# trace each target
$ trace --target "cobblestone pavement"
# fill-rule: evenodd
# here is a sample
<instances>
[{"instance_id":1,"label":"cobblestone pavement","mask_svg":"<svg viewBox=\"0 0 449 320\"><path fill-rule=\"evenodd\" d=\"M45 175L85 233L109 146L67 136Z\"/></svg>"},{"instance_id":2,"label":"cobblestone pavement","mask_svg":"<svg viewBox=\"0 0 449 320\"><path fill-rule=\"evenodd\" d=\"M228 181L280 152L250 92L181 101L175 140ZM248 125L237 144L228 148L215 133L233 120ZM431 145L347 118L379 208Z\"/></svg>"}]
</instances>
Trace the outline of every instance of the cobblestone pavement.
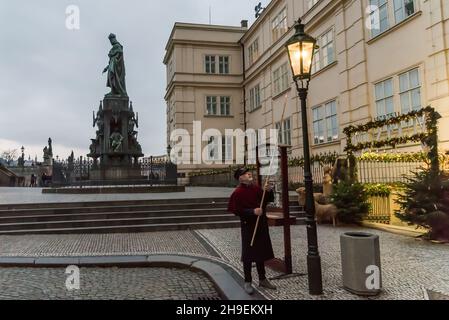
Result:
<instances>
[{"instance_id":1,"label":"cobblestone pavement","mask_svg":"<svg viewBox=\"0 0 449 320\"><path fill-rule=\"evenodd\" d=\"M230 188L223 188L217 187L213 188L199 187L186 187L185 192L169 193L153 193L131 194L84 194L80 195L60 194L42 194L42 188L20 188L0 187L0 204L36 203L78 202L101 201L140 200L165 199L181 199L204 198L221 198L230 196L234 189Z\"/></svg>"},{"instance_id":2,"label":"cobblestone pavement","mask_svg":"<svg viewBox=\"0 0 449 320\"><path fill-rule=\"evenodd\" d=\"M202 274L184 269L160 268L80 268L80 289L69 291L65 285L68 275L63 268L0 268L0 299L29 300L80 300L84 299L93 300L148 300L182 300L221 299L211 282Z\"/></svg>"},{"instance_id":3,"label":"cobblestone pavement","mask_svg":"<svg viewBox=\"0 0 449 320\"><path fill-rule=\"evenodd\" d=\"M270 299L363 299L344 290L341 281L340 242L339 237L342 232L363 230L380 236L380 242L383 291L379 296L368 299L411 299L440 298L449 296L449 245L438 245L374 229L318 226L319 247L322 261L324 296L315 297L308 295L307 276L296 276L273 281L278 287L278 291L261 290L262 294ZM143 255L160 253L183 254L199 256L223 261L242 275L242 268L240 260L240 228L224 229L125 234L79 235L48 235L0 236L0 256L36 257L41 256L87 256L110 255ZM292 244L293 272L298 273L306 273L307 238L305 226L292 226ZM282 228L270 228L275 254L278 258L283 258L283 235ZM280 274L268 269L269 278ZM21 272L29 273L31 269L19 269L17 275ZM9 276L1 273L0 278ZM50 293L57 289L49 288ZM0 272L7 272L1 268Z\"/></svg>"},{"instance_id":4,"label":"cobblestone pavement","mask_svg":"<svg viewBox=\"0 0 449 320\"><path fill-rule=\"evenodd\" d=\"M0 256L18 256L22 257L57 256L90 256L113 255L140 255L160 253L183 253L203 255L207 255L208 253L191 231L171 231L169 232L137 233L125 234L83 234L61 235L37 235L15 236L0 236Z\"/></svg>"},{"instance_id":5,"label":"cobblestone pavement","mask_svg":"<svg viewBox=\"0 0 449 320\"><path fill-rule=\"evenodd\" d=\"M380 239L381 260L383 291L380 295L368 299L425 299L427 289L445 296L449 296L449 245L438 245L416 240L412 238L371 229L318 226L319 248L322 261L324 295L317 297L308 295L308 285L306 276L291 277L273 281L278 287L278 291L264 290L261 291L275 299L333 299L337 300L348 299L363 299L348 292L342 288L341 275L340 234L349 231L363 231L379 235ZM222 258L241 270L240 255L240 229L228 229L226 230L205 230L199 231L220 254ZM305 226L292 226L292 247L293 273L306 273L307 240ZM276 257L283 258L283 233L282 228L271 228L270 232ZM267 269L269 278L280 274Z\"/></svg>"}]
</instances>

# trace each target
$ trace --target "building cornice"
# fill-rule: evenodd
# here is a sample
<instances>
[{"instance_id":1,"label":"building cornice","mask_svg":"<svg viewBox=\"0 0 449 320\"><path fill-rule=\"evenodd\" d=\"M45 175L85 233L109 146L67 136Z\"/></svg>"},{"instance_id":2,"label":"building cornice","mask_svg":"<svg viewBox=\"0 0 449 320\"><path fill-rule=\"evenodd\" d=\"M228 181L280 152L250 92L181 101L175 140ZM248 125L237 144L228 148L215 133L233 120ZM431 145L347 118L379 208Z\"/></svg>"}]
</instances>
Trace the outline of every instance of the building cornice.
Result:
<instances>
[{"instance_id":1,"label":"building cornice","mask_svg":"<svg viewBox=\"0 0 449 320\"><path fill-rule=\"evenodd\" d=\"M170 46L166 52L165 57L164 55L163 63L166 64L168 63L168 60L172 52L175 45L185 45L185 46L189 45L199 47L204 47L227 48L232 48L240 50L241 46L236 42L227 42L205 41L197 40L191 41L193 40L177 39L173 39L170 44Z\"/></svg>"},{"instance_id":2,"label":"building cornice","mask_svg":"<svg viewBox=\"0 0 449 320\"><path fill-rule=\"evenodd\" d=\"M256 67L252 73L247 72L246 77L247 77L243 83L244 87L245 86L256 78L268 68L272 63L280 58L283 54L287 54L284 47L280 47L276 52L272 53L269 57L258 66Z\"/></svg>"},{"instance_id":3,"label":"building cornice","mask_svg":"<svg viewBox=\"0 0 449 320\"><path fill-rule=\"evenodd\" d=\"M206 88L210 88L233 89L241 89L242 87L242 82L226 83L215 83L207 82L187 81L172 81L168 87L167 87L165 96L164 97L165 102L171 94L175 87L185 87Z\"/></svg>"},{"instance_id":4,"label":"building cornice","mask_svg":"<svg viewBox=\"0 0 449 320\"><path fill-rule=\"evenodd\" d=\"M190 23L186 23L176 22L173 27L168 40L166 46L165 45L166 54L164 58L164 63L166 63L166 59L169 55L173 46L173 41L181 41L184 39L173 39L176 30L192 30L215 31L222 31L230 33L239 33L241 34L247 31L246 27L229 26L217 25L198 24ZM188 42L187 38L183 40ZM221 42L223 43L230 43L228 42ZM238 41L235 43L238 44Z\"/></svg>"},{"instance_id":5,"label":"building cornice","mask_svg":"<svg viewBox=\"0 0 449 320\"><path fill-rule=\"evenodd\" d=\"M343 7L346 0L331 0L321 8L320 7L319 3L317 3L317 6L306 12L301 18L306 26L306 31L315 28L319 25L332 14L337 12L337 7Z\"/></svg>"},{"instance_id":6,"label":"building cornice","mask_svg":"<svg viewBox=\"0 0 449 320\"><path fill-rule=\"evenodd\" d=\"M271 0L270 2L262 12L261 14L250 27L247 31L242 37L239 42L242 43L252 36L260 24L262 24L269 14L269 13L281 0Z\"/></svg>"},{"instance_id":7,"label":"building cornice","mask_svg":"<svg viewBox=\"0 0 449 320\"><path fill-rule=\"evenodd\" d=\"M265 71L268 66L274 61L278 59L285 51L284 46L281 46L273 52L272 50L282 42L286 42L288 38L292 36L294 32L294 26L291 26L287 32L279 39L275 43L271 44L269 48L263 52L257 60L262 62L258 63L257 61L251 66L244 71L247 77L243 85L245 85L253 80L261 73ZM314 28L336 10L340 6L346 1L344 0L332 0L330 5L326 5L323 9L311 16L312 12L319 7L319 3L310 10L303 15L302 19L306 24L306 31ZM311 19L309 21L305 21L305 17L309 17ZM275 2L279 2L279 0L273 0L270 5ZM273 8L269 6L266 10ZM266 55L267 57L263 60Z\"/></svg>"}]
</instances>

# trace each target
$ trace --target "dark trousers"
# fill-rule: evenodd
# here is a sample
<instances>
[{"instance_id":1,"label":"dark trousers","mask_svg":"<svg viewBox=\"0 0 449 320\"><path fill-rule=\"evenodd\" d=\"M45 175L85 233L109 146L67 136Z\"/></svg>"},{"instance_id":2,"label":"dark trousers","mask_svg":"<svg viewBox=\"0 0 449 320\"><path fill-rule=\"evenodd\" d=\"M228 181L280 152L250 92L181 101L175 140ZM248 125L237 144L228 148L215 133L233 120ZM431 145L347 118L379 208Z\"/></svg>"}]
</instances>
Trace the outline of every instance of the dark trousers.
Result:
<instances>
[{"instance_id":1,"label":"dark trousers","mask_svg":"<svg viewBox=\"0 0 449 320\"><path fill-rule=\"evenodd\" d=\"M252 262L250 262L244 261L243 264L244 270L245 282L252 282ZM259 281L267 279L266 278L266 276L264 262L257 262L256 265L257 270L259 278Z\"/></svg>"}]
</instances>

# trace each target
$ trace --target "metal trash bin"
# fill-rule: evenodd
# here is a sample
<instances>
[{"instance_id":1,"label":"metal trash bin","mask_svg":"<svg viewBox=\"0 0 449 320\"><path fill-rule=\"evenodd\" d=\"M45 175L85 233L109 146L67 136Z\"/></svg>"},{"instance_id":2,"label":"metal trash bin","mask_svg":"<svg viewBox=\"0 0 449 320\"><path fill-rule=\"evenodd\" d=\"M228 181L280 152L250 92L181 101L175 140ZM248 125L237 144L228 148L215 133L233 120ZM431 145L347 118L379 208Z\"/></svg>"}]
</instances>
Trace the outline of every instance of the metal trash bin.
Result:
<instances>
[{"instance_id":1,"label":"metal trash bin","mask_svg":"<svg viewBox=\"0 0 449 320\"><path fill-rule=\"evenodd\" d=\"M382 282L380 258L379 236L367 233L359 232L348 232L340 235L341 256L343 283L344 288L350 292L359 295L376 295L380 293L382 286Z\"/></svg>"}]
</instances>

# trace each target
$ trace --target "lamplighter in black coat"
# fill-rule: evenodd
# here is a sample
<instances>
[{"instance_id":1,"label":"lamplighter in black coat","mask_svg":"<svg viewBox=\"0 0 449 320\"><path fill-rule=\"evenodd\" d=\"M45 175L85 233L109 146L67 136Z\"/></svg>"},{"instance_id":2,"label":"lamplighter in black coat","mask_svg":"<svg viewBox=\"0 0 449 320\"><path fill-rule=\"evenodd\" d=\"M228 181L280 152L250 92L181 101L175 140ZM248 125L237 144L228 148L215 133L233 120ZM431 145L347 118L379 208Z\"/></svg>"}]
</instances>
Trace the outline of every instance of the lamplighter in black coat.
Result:
<instances>
[{"instance_id":1,"label":"lamplighter in black coat","mask_svg":"<svg viewBox=\"0 0 449 320\"><path fill-rule=\"evenodd\" d=\"M228 211L240 217L241 223L242 255L241 260L247 262L264 262L273 259L274 255L271 241L269 231L268 221L266 215L266 203L274 201L274 192L266 192L263 208L263 214L260 218L253 246L251 248L251 242L258 215L254 215L254 209L259 208L263 195L263 190L257 185L250 185L240 184L234 191L230 198L228 205Z\"/></svg>"}]
</instances>

